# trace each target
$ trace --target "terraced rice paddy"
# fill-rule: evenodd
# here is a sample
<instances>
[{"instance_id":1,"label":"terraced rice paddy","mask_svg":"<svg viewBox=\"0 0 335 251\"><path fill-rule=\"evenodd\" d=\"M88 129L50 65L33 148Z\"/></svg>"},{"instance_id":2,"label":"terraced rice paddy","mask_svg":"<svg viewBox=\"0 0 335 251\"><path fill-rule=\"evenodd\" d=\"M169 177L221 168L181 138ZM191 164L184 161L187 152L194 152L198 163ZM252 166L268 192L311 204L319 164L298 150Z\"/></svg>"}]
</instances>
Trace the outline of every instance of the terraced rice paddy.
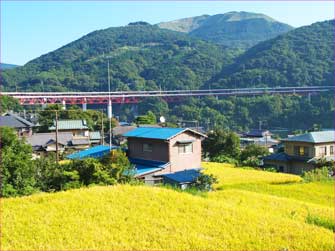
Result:
<instances>
[{"instance_id":1,"label":"terraced rice paddy","mask_svg":"<svg viewBox=\"0 0 335 251\"><path fill-rule=\"evenodd\" d=\"M203 197L158 187L120 185L107 187L94 187L74 190L52 194L38 194L27 197L7 199L2 199L2 245L1 250L52 250L212 250L334 250L334 229L334 183L302 183L299 176L272 173L234 168L226 164L204 163L205 171L216 175L219 179L216 190Z\"/></svg>"}]
</instances>

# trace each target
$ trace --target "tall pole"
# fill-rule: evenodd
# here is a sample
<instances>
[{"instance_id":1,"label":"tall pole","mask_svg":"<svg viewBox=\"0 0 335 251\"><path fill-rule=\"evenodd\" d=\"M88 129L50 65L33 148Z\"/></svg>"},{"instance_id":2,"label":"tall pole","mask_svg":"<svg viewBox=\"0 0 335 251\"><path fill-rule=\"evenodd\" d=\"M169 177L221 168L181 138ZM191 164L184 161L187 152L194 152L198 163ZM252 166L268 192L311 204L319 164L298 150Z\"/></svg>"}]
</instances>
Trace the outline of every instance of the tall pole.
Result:
<instances>
[{"instance_id":1,"label":"tall pole","mask_svg":"<svg viewBox=\"0 0 335 251\"><path fill-rule=\"evenodd\" d=\"M101 112L101 145L104 145L104 130L103 115L103 109Z\"/></svg>"},{"instance_id":2,"label":"tall pole","mask_svg":"<svg viewBox=\"0 0 335 251\"><path fill-rule=\"evenodd\" d=\"M110 91L111 91L110 88L110 76L109 59L108 62L108 89L109 93L108 98L108 111L109 127L109 146L111 150L112 144L112 133L111 128L112 112L112 105Z\"/></svg>"},{"instance_id":3,"label":"tall pole","mask_svg":"<svg viewBox=\"0 0 335 251\"><path fill-rule=\"evenodd\" d=\"M55 138L56 142L56 162L58 165L59 161L58 145L58 112L59 111L55 110L55 132L56 140Z\"/></svg>"}]
</instances>

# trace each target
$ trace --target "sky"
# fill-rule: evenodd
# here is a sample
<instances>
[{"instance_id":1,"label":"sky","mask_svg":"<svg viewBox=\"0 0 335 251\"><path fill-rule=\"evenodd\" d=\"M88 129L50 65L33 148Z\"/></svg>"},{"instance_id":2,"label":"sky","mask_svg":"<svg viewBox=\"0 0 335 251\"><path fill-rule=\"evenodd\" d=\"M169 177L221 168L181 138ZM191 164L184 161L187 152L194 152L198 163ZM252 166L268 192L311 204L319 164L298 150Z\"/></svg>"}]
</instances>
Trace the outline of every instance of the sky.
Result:
<instances>
[{"instance_id":1,"label":"sky","mask_svg":"<svg viewBox=\"0 0 335 251\"><path fill-rule=\"evenodd\" d=\"M135 21L145 21L152 24L167 21L206 14L212 15L232 11L245 11L265 14L279 21L298 27L334 18L334 1L328 1L227 1L126 1L21 1L1 0L1 47L0 62L22 65L33 59L56 49L93 31L110 27L123 26Z\"/></svg>"}]
</instances>

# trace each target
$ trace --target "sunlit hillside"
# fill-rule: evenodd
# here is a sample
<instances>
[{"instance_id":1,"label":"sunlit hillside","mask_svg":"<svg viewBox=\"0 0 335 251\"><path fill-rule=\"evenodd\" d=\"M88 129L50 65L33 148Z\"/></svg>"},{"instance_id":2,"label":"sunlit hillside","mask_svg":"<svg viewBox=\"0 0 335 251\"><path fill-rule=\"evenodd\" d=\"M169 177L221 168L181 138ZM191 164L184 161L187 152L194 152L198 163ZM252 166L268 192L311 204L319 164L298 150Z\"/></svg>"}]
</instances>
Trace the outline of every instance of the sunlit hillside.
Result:
<instances>
[{"instance_id":1,"label":"sunlit hillside","mask_svg":"<svg viewBox=\"0 0 335 251\"><path fill-rule=\"evenodd\" d=\"M334 196L333 183L303 183L297 176L234 168L224 164L205 163L206 172L213 173L220 179L215 191L199 196L160 187L122 185L106 187L94 187L50 194L38 194L27 197L6 199L2 200L2 250L176 250L334 250L333 230L334 226Z\"/></svg>"}]
</instances>

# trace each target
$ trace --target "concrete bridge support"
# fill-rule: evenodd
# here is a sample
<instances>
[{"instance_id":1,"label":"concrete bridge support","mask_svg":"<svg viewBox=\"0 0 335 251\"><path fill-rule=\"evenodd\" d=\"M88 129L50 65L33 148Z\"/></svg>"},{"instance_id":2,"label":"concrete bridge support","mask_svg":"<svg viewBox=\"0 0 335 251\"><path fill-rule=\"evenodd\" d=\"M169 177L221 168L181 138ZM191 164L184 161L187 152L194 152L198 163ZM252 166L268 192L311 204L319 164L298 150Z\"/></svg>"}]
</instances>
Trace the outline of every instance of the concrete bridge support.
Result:
<instances>
[{"instance_id":1,"label":"concrete bridge support","mask_svg":"<svg viewBox=\"0 0 335 251\"><path fill-rule=\"evenodd\" d=\"M62 110L66 110L66 101L64 99L62 102Z\"/></svg>"},{"instance_id":2,"label":"concrete bridge support","mask_svg":"<svg viewBox=\"0 0 335 251\"><path fill-rule=\"evenodd\" d=\"M82 109L83 111L87 111L87 103L83 103L82 105Z\"/></svg>"}]
</instances>

